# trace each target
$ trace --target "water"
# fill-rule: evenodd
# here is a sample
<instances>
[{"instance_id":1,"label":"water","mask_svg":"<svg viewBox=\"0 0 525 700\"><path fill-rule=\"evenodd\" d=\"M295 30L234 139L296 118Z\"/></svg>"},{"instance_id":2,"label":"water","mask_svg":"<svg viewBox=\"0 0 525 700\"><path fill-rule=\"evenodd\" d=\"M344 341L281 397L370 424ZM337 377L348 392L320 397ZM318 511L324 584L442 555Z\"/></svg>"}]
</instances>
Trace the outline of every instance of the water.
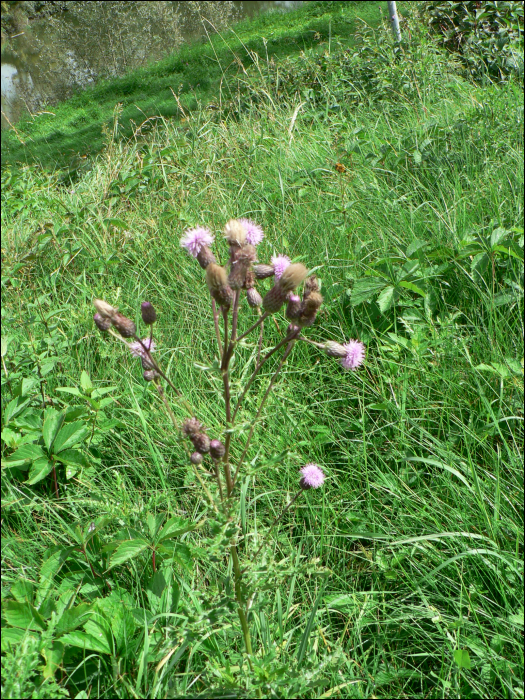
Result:
<instances>
[{"instance_id":1,"label":"water","mask_svg":"<svg viewBox=\"0 0 525 700\"><path fill-rule=\"evenodd\" d=\"M53 103L67 97L73 88L85 87L94 81L100 72L114 69L114 74L122 73L122 66L130 67L159 58L173 50L168 23L162 18L153 18L140 16L132 18L123 2L122 19L111 17L112 34L106 32L108 14L104 15L108 3L83 2L82 7L90 12L98 5L101 9L89 17L72 17L68 11L55 18L45 18L28 21L23 19L16 34L3 43L1 58L1 128L9 128L24 114L52 108ZM299 0L234 1L237 20L271 10L289 11L301 5ZM177 32L183 42L191 42L203 34L202 26L190 20L187 2L164 3L175 8L181 20ZM63 30L59 30L56 19L64 23L79 40L77 44L72 40L69 47L64 41ZM215 2L212 6L219 6L223 3Z\"/></svg>"}]
</instances>

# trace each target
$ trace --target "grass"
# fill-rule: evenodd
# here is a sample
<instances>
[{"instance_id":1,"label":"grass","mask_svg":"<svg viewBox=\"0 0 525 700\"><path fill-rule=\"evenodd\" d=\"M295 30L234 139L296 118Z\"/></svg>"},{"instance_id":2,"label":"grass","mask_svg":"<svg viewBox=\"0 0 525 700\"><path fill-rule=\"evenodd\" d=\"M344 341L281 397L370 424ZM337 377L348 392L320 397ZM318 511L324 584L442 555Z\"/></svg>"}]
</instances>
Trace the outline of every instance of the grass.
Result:
<instances>
[{"instance_id":1,"label":"grass","mask_svg":"<svg viewBox=\"0 0 525 700\"><path fill-rule=\"evenodd\" d=\"M359 338L368 344L365 370L349 374L308 344L298 344L268 404L267 415L248 454L253 468L242 484L242 524L249 523L240 557L255 553L265 530L295 492L298 466L312 460L324 466L329 477L323 492L309 492L287 515L271 539L275 561L299 562L261 594L250 617L257 659L277 697L523 697L522 580L523 536L523 265L513 254L493 250L486 270L480 252L462 255L477 235L484 240L500 227L518 242L502 247L519 255L522 226L523 105L517 83L473 85L450 58L436 51L415 23L403 60L396 62L388 33L382 30L359 51L334 38L328 55L312 49L255 66L240 54L246 73L226 79L221 110L200 104L181 122L159 117L148 135L125 140L108 135L89 171L71 181L33 165L3 172L3 386L5 398L41 390L19 380L42 374L44 398L57 406L86 404L56 389L78 386L84 369L96 387L115 387L99 434L90 453L91 464L69 481L57 503L47 482L27 487L9 472L4 481L3 562L6 599L21 575L41 587L41 564L50 546L72 544L67 526L105 516L142 531L149 512L203 519L203 503L184 451L133 359L93 329L91 298L102 297L133 317L144 298L158 308L159 355L170 376L214 433L220 428L221 394L213 366L213 333L202 271L178 246L184 228L202 223L218 232L230 216L249 216L264 225L266 236L258 251L261 261L278 251L317 267L326 304L308 336L317 341ZM72 697L120 697L245 696L238 623L202 623L228 586L222 562L202 554L190 569L174 565L180 592L179 617L158 630L153 623L127 623L128 643L115 655L70 650L55 677ZM427 243L418 262L437 298L395 286L390 306L384 293L356 302L362 283L412 260L406 246ZM153 610L151 562L144 557L124 566L113 577L123 608ZM28 697L41 659L30 637L4 657L9 697ZM267 347L280 338L288 322L282 317L267 329ZM70 573L83 601L93 595L83 577ZM301 558L331 572L326 579L299 567ZM236 369L253 355L249 345L239 353ZM309 23L309 9L293 15L296 24ZM59 593L68 589L66 576L52 584ZM285 458L270 468L264 465L288 448ZM257 20L256 28L281 20L271 16ZM246 402L247 422L258 404ZM252 312L244 310L246 328Z\"/></svg>"}]
</instances>

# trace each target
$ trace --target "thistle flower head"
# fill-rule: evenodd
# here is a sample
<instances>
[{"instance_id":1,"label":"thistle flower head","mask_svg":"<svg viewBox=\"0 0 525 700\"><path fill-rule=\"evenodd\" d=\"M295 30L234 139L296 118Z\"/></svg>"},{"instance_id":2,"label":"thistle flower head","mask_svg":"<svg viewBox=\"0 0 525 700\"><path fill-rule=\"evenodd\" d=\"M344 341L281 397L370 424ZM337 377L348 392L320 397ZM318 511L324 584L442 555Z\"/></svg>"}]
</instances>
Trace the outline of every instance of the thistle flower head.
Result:
<instances>
[{"instance_id":1,"label":"thistle flower head","mask_svg":"<svg viewBox=\"0 0 525 700\"><path fill-rule=\"evenodd\" d=\"M191 454L190 459L191 463L195 465L198 465L202 463L204 458L202 454L201 453L196 451Z\"/></svg>"},{"instance_id":2,"label":"thistle flower head","mask_svg":"<svg viewBox=\"0 0 525 700\"><path fill-rule=\"evenodd\" d=\"M263 279L269 277L274 276L275 270L273 265L263 264L258 264L253 267L254 274L257 279Z\"/></svg>"},{"instance_id":3,"label":"thistle flower head","mask_svg":"<svg viewBox=\"0 0 525 700\"><path fill-rule=\"evenodd\" d=\"M149 338L142 339L142 345L140 341L135 341L129 344L129 349L131 353L134 357L139 357L142 359L147 359L147 354L146 350L151 353L155 352L156 348L156 344L154 340Z\"/></svg>"},{"instance_id":4,"label":"thistle flower head","mask_svg":"<svg viewBox=\"0 0 525 700\"><path fill-rule=\"evenodd\" d=\"M93 303L99 315L103 318L111 318L117 313L118 309L112 306L103 300L99 299L94 299Z\"/></svg>"},{"instance_id":5,"label":"thistle flower head","mask_svg":"<svg viewBox=\"0 0 525 700\"><path fill-rule=\"evenodd\" d=\"M264 235L262 227L258 225L249 219L244 218L240 218L239 221L244 226L246 233L246 242L251 245L256 246L262 241Z\"/></svg>"},{"instance_id":6,"label":"thistle flower head","mask_svg":"<svg viewBox=\"0 0 525 700\"><path fill-rule=\"evenodd\" d=\"M185 233L180 242L181 246L185 248L192 257L197 257L198 254L203 246L209 246L214 242L214 237L210 231L203 227L198 227L193 229L188 229Z\"/></svg>"},{"instance_id":7,"label":"thistle flower head","mask_svg":"<svg viewBox=\"0 0 525 700\"><path fill-rule=\"evenodd\" d=\"M244 224L240 220L232 219L227 222L224 231L224 235L230 246L235 246L242 247L247 241L247 232Z\"/></svg>"},{"instance_id":8,"label":"thistle flower head","mask_svg":"<svg viewBox=\"0 0 525 700\"><path fill-rule=\"evenodd\" d=\"M291 263L290 257L283 255L279 255L277 256L272 256L271 260L274 270L275 278L280 279L284 272Z\"/></svg>"},{"instance_id":9,"label":"thistle flower head","mask_svg":"<svg viewBox=\"0 0 525 700\"><path fill-rule=\"evenodd\" d=\"M313 325L319 309L323 301L322 295L316 291L311 291L304 301L302 302L301 313L299 320L299 324L303 327Z\"/></svg>"},{"instance_id":10,"label":"thistle flower head","mask_svg":"<svg viewBox=\"0 0 525 700\"><path fill-rule=\"evenodd\" d=\"M153 324L156 320L156 312L154 306L149 302L146 301L141 303L141 314L143 322L147 325Z\"/></svg>"},{"instance_id":11,"label":"thistle flower head","mask_svg":"<svg viewBox=\"0 0 525 700\"><path fill-rule=\"evenodd\" d=\"M117 312L111 317L111 321L114 327L118 330L122 337L127 338L136 336L136 325L132 320Z\"/></svg>"},{"instance_id":12,"label":"thistle flower head","mask_svg":"<svg viewBox=\"0 0 525 700\"><path fill-rule=\"evenodd\" d=\"M333 341L326 341L324 345L324 350L326 354L330 357L344 358L347 354L347 350L345 346Z\"/></svg>"},{"instance_id":13,"label":"thistle flower head","mask_svg":"<svg viewBox=\"0 0 525 700\"><path fill-rule=\"evenodd\" d=\"M316 276L312 275L306 279L304 284L303 299L306 300L311 293L320 291L319 284Z\"/></svg>"},{"instance_id":14,"label":"thistle flower head","mask_svg":"<svg viewBox=\"0 0 525 700\"><path fill-rule=\"evenodd\" d=\"M365 354L365 345L359 341L355 340L351 340L343 346L346 351L346 355L341 358L341 364L345 370L356 370L363 362Z\"/></svg>"},{"instance_id":15,"label":"thistle flower head","mask_svg":"<svg viewBox=\"0 0 525 700\"><path fill-rule=\"evenodd\" d=\"M300 469L302 476L300 481L300 485L303 490L307 490L313 488L315 489L321 487L325 480L325 475L319 466L313 463L309 463Z\"/></svg>"},{"instance_id":16,"label":"thistle flower head","mask_svg":"<svg viewBox=\"0 0 525 700\"><path fill-rule=\"evenodd\" d=\"M112 323L110 318L106 318L102 316L97 312L93 317L95 324L100 331L107 331L111 327Z\"/></svg>"},{"instance_id":17,"label":"thistle flower head","mask_svg":"<svg viewBox=\"0 0 525 700\"><path fill-rule=\"evenodd\" d=\"M182 431L186 437L190 437L200 432L203 428L202 424L197 418L193 417L185 420L182 425Z\"/></svg>"},{"instance_id":18,"label":"thistle flower head","mask_svg":"<svg viewBox=\"0 0 525 700\"><path fill-rule=\"evenodd\" d=\"M145 369L143 373L143 377L147 382L152 381L160 376L156 370L152 369Z\"/></svg>"},{"instance_id":19,"label":"thistle flower head","mask_svg":"<svg viewBox=\"0 0 525 700\"><path fill-rule=\"evenodd\" d=\"M220 306L227 309L230 307L233 300L233 292L228 283L228 278L225 269L215 263L210 263L206 269L206 281L210 294Z\"/></svg>"},{"instance_id":20,"label":"thistle flower head","mask_svg":"<svg viewBox=\"0 0 525 700\"><path fill-rule=\"evenodd\" d=\"M246 290L246 295L249 306L253 308L260 307L263 301L261 296L255 287L251 287Z\"/></svg>"},{"instance_id":21,"label":"thistle flower head","mask_svg":"<svg viewBox=\"0 0 525 700\"><path fill-rule=\"evenodd\" d=\"M293 291L297 286L303 282L307 275L307 268L301 263L295 263L287 266L280 277L279 282L282 289L287 292Z\"/></svg>"},{"instance_id":22,"label":"thistle flower head","mask_svg":"<svg viewBox=\"0 0 525 700\"><path fill-rule=\"evenodd\" d=\"M225 453L225 447L223 443L216 439L213 439L210 444L210 453L212 458L217 460L222 458Z\"/></svg>"},{"instance_id":23,"label":"thistle flower head","mask_svg":"<svg viewBox=\"0 0 525 700\"><path fill-rule=\"evenodd\" d=\"M199 432L191 435L190 438L193 444L196 451L202 454L210 451L210 438L203 432Z\"/></svg>"},{"instance_id":24,"label":"thistle flower head","mask_svg":"<svg viewBox=\"0 0 525 700\"><path fill-rule=\"evenodd\" d=\"M286 317L290 320L294 320L298 319L301 313L301 304L302 306L301 298L297 295L292 293L288 295L288 303L286 309Z\"/></svg>"}]
</instances>

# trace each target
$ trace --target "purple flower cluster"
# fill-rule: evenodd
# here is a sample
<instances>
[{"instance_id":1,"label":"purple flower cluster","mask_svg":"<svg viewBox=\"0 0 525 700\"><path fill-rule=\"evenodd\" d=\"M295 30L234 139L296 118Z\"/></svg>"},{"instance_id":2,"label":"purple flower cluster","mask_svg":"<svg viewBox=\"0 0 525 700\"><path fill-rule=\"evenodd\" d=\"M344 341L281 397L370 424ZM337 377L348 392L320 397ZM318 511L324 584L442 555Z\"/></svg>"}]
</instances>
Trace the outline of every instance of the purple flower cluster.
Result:
<instances>
[{"instance_id":1,"label":"purple flower cluster","mask_svg":"<svg viewBox=\"0 0 525 700\"><path fill-rule=\"evenodd\" d=\"M189 254L196 257L203 246L209 246L215 241L213 234L208 229L201 227L187 230L180 243L182 247L186 248Z\"/></svg>"},{"instance_id":2,"label":"purple flower cluster","mask_svg":"<svg viewBox=\"0 0 525 700\"><path fill-rule=\"evenodd\" d=\"M325 476L319 465L312 463L310 463L302 467L300 471L302 475L301 482L300 481L302 489L318 488L322 486L325 480Z\"/></svg>"},{"instance_id":3,"label":"purple flower cluster","mask_svg":"<svg viewBox=\"0 0 525 700\"><path fill-rule=\"evenodd\" d=\"M365 346L362 342L355 340L351 340L343 346L347 352L345 357L341 358L341 364L345 370L356 370L363 362L365 355Z\"/></svg>"}]
</instances>

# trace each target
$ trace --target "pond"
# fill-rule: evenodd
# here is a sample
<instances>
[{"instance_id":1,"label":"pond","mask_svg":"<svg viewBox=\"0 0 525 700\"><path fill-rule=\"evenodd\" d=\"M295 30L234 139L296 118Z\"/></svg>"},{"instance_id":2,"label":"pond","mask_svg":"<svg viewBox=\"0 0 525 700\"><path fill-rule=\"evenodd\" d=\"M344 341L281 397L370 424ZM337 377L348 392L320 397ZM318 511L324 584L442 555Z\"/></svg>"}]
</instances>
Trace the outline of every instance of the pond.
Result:
<instances>
[{"instance_id":1,"label":"pond","mask_svg":"<svg viewBox=\"0 0 525 700\"><path fill-rule=\"evenodd\" d=\"M303 4L298 0L265 0L227 3L221 2L206 3L174 2L121 3L99 2L67 3L72 8L68 11L29 20L24 16L19 19L17 33L6 37L2 31L1 78L1 128L10 128L24 113L34 112L69 96L74 89L86 87L100 76L122 75L128 70L168 54L181 45L199 39L204 33L203 25L191 8L207 6L210 20L215 26L223 27L235 21L273 10L286 12Z\"/></svg>"}]
</instances>

